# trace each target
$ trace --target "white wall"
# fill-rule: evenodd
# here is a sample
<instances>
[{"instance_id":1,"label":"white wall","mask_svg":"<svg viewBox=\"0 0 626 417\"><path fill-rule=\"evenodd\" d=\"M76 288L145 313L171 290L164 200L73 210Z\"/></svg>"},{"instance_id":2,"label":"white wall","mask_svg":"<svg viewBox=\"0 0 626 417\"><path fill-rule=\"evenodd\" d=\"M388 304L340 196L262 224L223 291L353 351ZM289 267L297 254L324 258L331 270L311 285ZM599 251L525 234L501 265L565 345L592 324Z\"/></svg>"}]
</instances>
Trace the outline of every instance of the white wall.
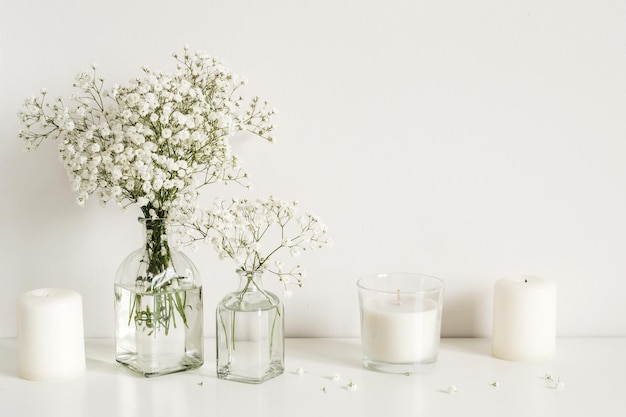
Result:
<instances>
[{"instance_id":1,"label":"white wall","mask_svg":"<svg viewBox=\"0 0 626 417\"><path fill-rule=\"evenodd\" d=\"M558 333L562 336L626 336L626 5L625 1L563 0L544 1L436 0L387 1L199 0L94 0L34 1L0 0L0 113L0 196L1 248L0 337L15 337L15 304L19 293L44 286L72 287L83 294L86 336L113 337L112 278L122 258L141 243L136 210L124 213L115 206L101 208L95 200L83 208L77 206L53 143L27 155L16 135L19 125L16 113L23 99L46 87L52 97L69 95L74 74L96 62L110 84L136 77L142 64L168 71L175 67L171 54L186 45L219 57L234 71L249 78L248 95L259 94L279 110L275 145L246 137L235 144L255 185L253 193L295 199L321 216L329 226L336 246L301 260L309 271L304 286L286 300L288 336L357 336L359 312L354 281L361 275L381 271L413 271L439 276L446 281L443 334L447 336L490 336L493 283L501 276L523 272L554 279L559 288ZM190 254L203 274L206 297L206 332L213 335L213 308L220 296L236 287L233 265L219 261L208 249ZM245 190L230 186L226 191L241 196ZM206 198L226 192L215 188Z\"/></svg>"}]
</instances>

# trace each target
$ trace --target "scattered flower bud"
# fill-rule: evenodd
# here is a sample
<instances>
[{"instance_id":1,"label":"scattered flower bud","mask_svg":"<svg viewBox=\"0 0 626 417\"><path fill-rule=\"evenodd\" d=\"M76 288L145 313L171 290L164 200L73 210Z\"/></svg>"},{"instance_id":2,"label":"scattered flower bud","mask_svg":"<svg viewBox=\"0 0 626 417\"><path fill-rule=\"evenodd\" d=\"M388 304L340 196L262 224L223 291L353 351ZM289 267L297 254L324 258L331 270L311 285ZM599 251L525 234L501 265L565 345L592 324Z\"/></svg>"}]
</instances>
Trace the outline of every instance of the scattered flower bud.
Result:
<instances>
[{"instance_id":1,"label":"scattered flower bud","mask_svg":"<svg viewBox=\"0 0 626 417\"><path fill-rule=\"evenodd\" d=\"M554 386L557 390L560 390L565 388L565 385L563 381L562 383L560 376L555 383Z\"/></svg>"}]
</instances>

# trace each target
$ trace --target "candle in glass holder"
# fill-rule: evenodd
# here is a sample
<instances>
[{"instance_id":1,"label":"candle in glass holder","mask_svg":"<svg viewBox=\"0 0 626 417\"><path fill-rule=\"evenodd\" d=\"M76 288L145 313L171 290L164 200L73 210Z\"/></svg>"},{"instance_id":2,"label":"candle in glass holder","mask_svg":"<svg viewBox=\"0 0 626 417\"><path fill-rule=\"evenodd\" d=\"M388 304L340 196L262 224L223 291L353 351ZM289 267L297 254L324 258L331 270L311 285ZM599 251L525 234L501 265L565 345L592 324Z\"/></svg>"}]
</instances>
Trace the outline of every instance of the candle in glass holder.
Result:
<instances>
[{"instance_id":1,"label":"candle in glass holder","mask_svg":"<svg viewBox=\"0 0 626 417\"><path fill-rule=\"evenodd\" d=\"M369 368L385 372L401 373L426 370L433 367L437 360L440 334L443 282L437 278L414 274L395 274L374 275L360 279L358 285L361 315L361 341L364 365Z\"/></svg>"},{"instance_id":2,"label":"candle in glass holder","mask_svg":"<svg viewBox=\"0 0 626 417\"><path fill-rule=\"evenodd\" d=\"M426 361L436 356L439 343L438 330L438 317L437 304L429 300L422 302L418 299L409 295L398 296L398 301L392 299L366 301L363 310L362 339L362 348L365 356L374 360L391 364L414 363Z\"/></svg>"},{"instance_id":3,"label":"candle in glass holder","mask_svg":"<svg viewBox=\"0 0 626 417\"><path fill-rule=\"evenodd\" d=\"M492 351L493 356L507 360L529 362L538 362L548 360L554 356L556 340L556 284L546 279L534 276L521 276L502 278L496 282L494 292Z\"/></svg>"},{"instance_id":4,"label":"candle in glass holder","mask_svg":"<svg viewBox=\"0 0 626 417\"><path fill-rule=\"evenodd\" d=\"M18 361L19 375L25 379L37 381L59 381L73 379L83 374L85 369L84 333L83 324L82 297L76 291L54 288L46 288L30 291L21 295L18 300L17 314L18 334Z\"/></svg>"}]
</instances>

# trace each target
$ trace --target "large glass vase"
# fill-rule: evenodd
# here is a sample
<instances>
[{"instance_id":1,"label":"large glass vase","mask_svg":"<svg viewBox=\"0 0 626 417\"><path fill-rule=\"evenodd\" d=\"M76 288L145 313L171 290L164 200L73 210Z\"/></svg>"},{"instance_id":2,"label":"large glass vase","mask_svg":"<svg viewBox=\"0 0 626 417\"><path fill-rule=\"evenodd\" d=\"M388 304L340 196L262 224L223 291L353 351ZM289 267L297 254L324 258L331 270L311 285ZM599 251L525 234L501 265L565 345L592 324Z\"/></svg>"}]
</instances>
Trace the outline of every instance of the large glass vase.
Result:
<instances>
[{"instance_id":1,"label":"large glass vase","mask_svg":"<svg viewBox=\"0 0 626 417\"><path fill-rule=\"evenodd\" d=\"M187 256L170 245L170 225L166 219L139 219L144 229L144 244L125 259L117 271L115 285L116 343L116 360L139 374L150 377L193 369L203 365L203 310L202 287L198 271Z\"/></svg>"}]
</instances>

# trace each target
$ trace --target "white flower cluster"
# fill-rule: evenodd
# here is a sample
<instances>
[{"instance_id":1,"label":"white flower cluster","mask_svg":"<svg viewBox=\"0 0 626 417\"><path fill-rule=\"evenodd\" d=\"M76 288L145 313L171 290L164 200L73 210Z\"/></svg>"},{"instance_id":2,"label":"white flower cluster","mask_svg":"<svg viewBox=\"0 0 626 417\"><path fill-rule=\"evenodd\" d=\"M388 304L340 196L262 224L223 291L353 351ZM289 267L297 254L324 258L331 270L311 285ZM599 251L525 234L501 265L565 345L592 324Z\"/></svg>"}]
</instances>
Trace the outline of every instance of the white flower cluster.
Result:
<instances>
[{"instance_id":1,"label":"white flower cluster","mask_svg":"<svg viewBox=\"0 0 626 417\"><path fill-rule=\"evenodd\" d=\"M306 275L300 265L287 266L283 260L274 258L280 253L288 253L291 258L297 258L303 251L315 250L331 245L332 241L327 235L327 226L321 223L319 218L310 213L300 215L296 213L297 202L288 202L270 197L253 201L234 198L228 200L217 198L212 209L199 209L189 217L186 225L194 241L201 240L212 244L220 258L230 258L234 260L238 268L246 272L267 271L277 275L283 283L301 285L301 279Z\"/></svg>"},{"instance_id":2,"label":"white flower cluster","mask_svg":"<svg viewBox=\"0 0 626 417\"><path fill-rule=\"evenodd\" d=\"M69 97L73 106L66 106L60 98L53 105L46 102L46 92L26 100L19 116L25 128L18 135L27 142L27 149L36 148L45 138L60 139L59 149L61 157L81 205L96 191L102 203L114 201L123 207L136 203L147 217L172 218L177 211L194 205L199 187L220 181L245 183L246 175L230 150L229 139L239 131L248 131L271 141L273 128L270 119L275 112L267 108L267 104L254 97L243 110L243 98L234 94L245 82L234 75L218 61L200 53L190 53L186 47L183 56L173 55L179 64L172 75L143 68L143 77L131 81L125 86L115 86L109 90L104 90L104 80L97 77L95 65L92 72L77 74L74 86L79 92Z\"/></svg>"},{"instance_id":3,"label":"white flower cluster","mask_svg":"<svg viewBox=\"0 0 626 417\"><path fill-rule=\"evenodd\" d=\"M51 104L46 101L47 92L43 89L40 96L27 99L18 115L24 127L18 134L26 143L28 150L35 149L46 139L58 139L60 155L82 206L94 192L103 204L112 201L125 208L134 203L139 206L145 218L161 218L185 225L192 241L203 240L213 245L221 258L231 257L244 272L269 271L279 276L282 282L300 284L305 271L299 266L286 267L282 260L274 259L278 252L287 252L295 258L303 251L330 245L325 226L312 214L296 216L296 204L270 198L253 201L244 199L218 200L212 209L199 209L196 204L199 187L218 182L234 182L246 185L247 176L231 152L229 139L239 132L246 131L271 141L274 128L271 119L275 112L256 96L247 102L237 92L245 83L215 59L198 52L192 54L186 47L182 56L174 55L177 65L176 71L170 74L143 68L143 76L132 80L126 85L106 89L94 66L91 72L82 72L76 76L74 86L77 92L69 98L70 106L59 98ZM166 269L169 257L154 254L154 276Z\"/></svg>"}]
</instances>

